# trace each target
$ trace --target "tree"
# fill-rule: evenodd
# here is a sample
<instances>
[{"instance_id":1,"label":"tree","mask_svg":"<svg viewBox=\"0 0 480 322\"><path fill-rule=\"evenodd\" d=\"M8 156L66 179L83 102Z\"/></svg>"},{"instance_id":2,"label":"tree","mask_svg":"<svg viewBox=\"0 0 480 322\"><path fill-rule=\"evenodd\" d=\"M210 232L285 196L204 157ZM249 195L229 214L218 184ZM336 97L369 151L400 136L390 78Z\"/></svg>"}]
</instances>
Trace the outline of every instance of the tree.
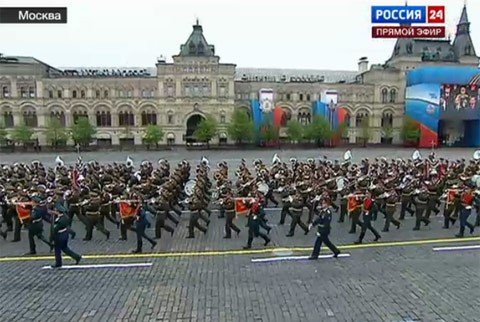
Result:
<instances>
[{"instance_id":1,"label":"tree","mask_svg":"<svg viewBox=\"0 0 480 322\"><path fill-rule=\"evenodd\" d=\"M279 130L274 125L271 121L267 121L261 126L260 131L260 137L262 141L268 144L269 143L273 142L278 141L279 137Z\"/></svg>"},{"instance_id":2,"label":"tree","mask_svg":"<svg viewBox=\"0 0 480 322\"><path fill-rule=\"evenodd\" d=\"M401 132L401 136L404 143L409 144L417 145L419 141L421 136L421 132L419 124L412 119L408 117L404 117L403 122L403 124Z\"/></svg>"},{"instance_id":3,"label":"tree","mask_svg":"<svg viewBox=\"0 0 480 322\"><path fill-rule=\"evenodd\" d=\"M216 136L217 132L217 121L211 116L207 116L207 117L201 120L197 128L194 132L193 134L194 138L198 141L207 143L207 146L209 146L209 142Z\"/></svg>"},{"instance_id":4,"label":"tree","mask_svg":"<svg viewBox=\"0 0 480 322\"><path fill-rule=\"evenodd\" d=\"M311 141L315 141L319 145L323 145L324 141L330 139L333 134L330 123L327 118L317 115L313 117L313 118L311 123L307 126L306 131L306 138Z\"/></svg>"},{"instance_id":5,"label":"tree","mask_svg":"<svg viewBox=\"0 0 480 322\"><path fill-rule=\"evenodd\" d=\"M156 125L150 124L145 129L144 141L147 145L147 149L151 145L155 144L156 147L158 147L158 142L162 140L164 136L164 132L163 132L162 128Z\"/></svg>"},{"instance_id":6,"label":"tree","mask_svg":"<svg viewBox=\"0 0 480 322\"><path fill-rule=\"evenodd\" d=\"M67 131L58 118L51 118L49 122L47 127L46 136L47 140L51 143L52 147L56 148L58 144L62 142L66 142L68 138L68 135Z\"/></svg>"},{"instance_id":7,"label":"tree","mask_svg":"<svg viewBox=\"0 0 480 322\"><path fill-rule=\"evenodd\" d=\"M242 109L236 109L233 113L231 121L227 129L229 135L237 144L241 144L244 142L252 141L254 137L255 130L254 129L254 125L253 121L249 119L248 113Z\"/></svg>"},{"instance_id":8,"label":"tree","mask_svg":"<svg viewBox=\"0 0 480 322\"><path fill-rule=\"evenodd\" d=\"M34 133L32 128L23 124L14 128L12 135L12 139L17 143L18 143L22 144L25 148L28 142L31 141L33 134Z\"/></svg>"},{"instance_id":9,"label":"tree","mask_svg":"<svg viewBox=\"0 0 480 322\"><path fill-rule=\"evenodd\" d=\"M304 129L302 124L295 120L292 120L288 122L287 127L287 135L290 141L294 143L296 143L302 140L304 136Z\"/></svg>"},{"instance_id":10,"label":"tree","mask_svg":"<svg viewBox=\"0 0 480 322\"><path fill-rule=\"evenodd\" d=\"M73 139L75 143L85 147L89 145L92 141L95 134L96 134L96 130L94 126L89 122L88 118L82 118L77 119L77 122L72 125L71 130L72 139Z\"/></svg>"},{"instance_id":11,"label":"tree","mask_svg":"<svg viewBox=\"0 0 480 322\"><path fill-rule=\"evenodd\" d=\"M370 121L369 117L364 117L361 122L360 129L359 137L362 141L363 148L364 147L366 147L368 143L371 138L372 134L370 126Z\"/></svg>"},{"instance_id":12,"label":"tree","mask_svg":"<svg viewBox=\"0 0 480 322\"><path fill-rule=\"evenodd\" d=\"M8 132L7 132L3 123L0 123L0 146L4 144L7 140Z\"/></svg>"},{"instance_id":13,"label":"tree","mask_svg":"<svg viewBox=\"0 0 480 322\"><path fill-rule=\"evenodd\" d=\"M387 143L391 143L391 142L393 138L393 127L391 126L387 126L383 128L384 135L383 136L386 142Z\"/></svg>"}]
</instances>

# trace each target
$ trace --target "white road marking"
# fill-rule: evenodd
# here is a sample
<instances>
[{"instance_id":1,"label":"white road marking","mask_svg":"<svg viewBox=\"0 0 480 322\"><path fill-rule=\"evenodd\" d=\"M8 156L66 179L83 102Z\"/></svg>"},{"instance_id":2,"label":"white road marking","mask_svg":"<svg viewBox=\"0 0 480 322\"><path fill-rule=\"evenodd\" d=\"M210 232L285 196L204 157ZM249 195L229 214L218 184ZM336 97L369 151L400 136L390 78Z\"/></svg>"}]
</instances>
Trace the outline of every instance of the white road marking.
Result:
<instances>
[{"instance_id":1,"label":"white road marking","mask_svg":"<svg viewBox=\"0 0 480 322\"><path fill-rule=\"evenodd\" d=\"M469 250L480 249L480 245L469 245L465 246L457 246L445 247L441 247L433 248L433 251L456 251Z\"/></svg>"},{"instance_id":2,"label":"white road marking","mask_svg":"<svg viewBox=\"0 0 480 322\"><path fill-rule=\"evenodd\" d=\"M309 256L288 256L284 257L279 257L265 258L261 258L251 259L252 264L253 263L264 263L268 262L289 261L295 261L308 260ZM333 254L330 254L326 255L321 255L317 258L320 260L321 259L328 259L333 258ZM342 253L338 255L338 258L346 258L351 256L350 254L346 253Z\"/></svg>"},{"instance_id":3,"label":"white road marking","mask_svg":"<svg viewBox=\"0 0 480 322\"><path fill-rule=\"evenodd\" d=\"M57 269L61 269L65 270L72 269L88 269L109 268L139 268L150 267L154 264L150 263L130 263L128 264L103 264L81 265L69 265L63 266L59 268L54 268ZM50 266L46 266L42 267L43 270L48 269L55 269Z\"/></svg>"}]
</instances>

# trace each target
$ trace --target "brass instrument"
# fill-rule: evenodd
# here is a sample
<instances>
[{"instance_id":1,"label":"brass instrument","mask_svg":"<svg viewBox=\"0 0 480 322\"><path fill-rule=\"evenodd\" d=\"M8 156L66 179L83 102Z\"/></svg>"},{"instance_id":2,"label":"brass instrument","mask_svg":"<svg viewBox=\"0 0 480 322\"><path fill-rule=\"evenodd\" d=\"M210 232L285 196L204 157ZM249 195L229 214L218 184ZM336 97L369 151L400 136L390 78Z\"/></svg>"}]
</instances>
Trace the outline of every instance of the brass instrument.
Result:
<instances>
[{"instance_id":1,"label":"brass instrument","mask_svg":"<svg viewBox=\"0 0 480 322\"><path fill-rule=\"evenodd\" d=\"M133 159L129 156L127 156L126 163L127 168L132 168L134 167L134 163Z\"/></svg>"}]
</instances>

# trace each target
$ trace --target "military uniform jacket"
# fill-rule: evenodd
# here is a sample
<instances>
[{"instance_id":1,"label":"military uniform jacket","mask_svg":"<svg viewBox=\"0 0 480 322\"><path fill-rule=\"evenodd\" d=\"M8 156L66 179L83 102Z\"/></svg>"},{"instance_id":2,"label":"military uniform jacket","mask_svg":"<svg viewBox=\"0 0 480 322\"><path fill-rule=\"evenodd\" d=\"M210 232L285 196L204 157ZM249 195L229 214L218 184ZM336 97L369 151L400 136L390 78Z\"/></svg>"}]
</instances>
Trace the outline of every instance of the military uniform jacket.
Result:
<instances>
[{"instance_id":1,"label":"military uniform jacket","mask_svg":"<svg viewBox=\"0 0 480 322\"><path fill-rule=\"evenodd\" d=\"M318 232L319 234L324 235L329 234L331 229L332 211L328 208L326 209L322 209L319 214L319 215L314 221L312 224L313 226L317 226Z\"/></svg>"},{"instance_id":2,"label":"military uniform jacket","mask_svg":"<svg viewBox=\"0 0 480 322\"><path fill-rule=\"evenodd\" d=\"M53 233L56 234L62 233L65 232L68 227L70 223L68 218L66 216L62 215L56 218L54 222Z\"/></svg>"}]
</instances>

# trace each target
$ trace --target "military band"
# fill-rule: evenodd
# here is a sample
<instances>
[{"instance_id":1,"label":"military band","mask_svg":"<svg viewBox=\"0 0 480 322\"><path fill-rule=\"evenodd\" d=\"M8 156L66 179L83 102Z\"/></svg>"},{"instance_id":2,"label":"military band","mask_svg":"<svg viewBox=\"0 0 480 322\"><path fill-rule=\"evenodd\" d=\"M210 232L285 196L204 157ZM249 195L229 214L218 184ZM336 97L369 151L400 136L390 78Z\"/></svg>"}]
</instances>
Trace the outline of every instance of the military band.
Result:
<instances>
[{"instance_id":1,"label":"military band","mask_svg":"<svg viewBox=\"0 0 480 322\"><path fill-rule=\"evenodd\" d=\"M204 157L196 165L184 160L173 166L165 159L159 160L157 166L146 160L137 167L129 156L125 163L100 164L95 161L86 163L80 162L68 168L58 156L55 167L46 167L40 162L3 165L0 171L0 237L17 243L20 239L22 227L27 229L30 248L28 254L37 254L36 238L58 253L65 252L77 260L78 256L68 249L68 237L74 238L76 234L72 229L72 221L79 221L85 228L85 241L96 239L93 230L100 231L108 241L111 233L104 223L111 222L120 232L120 240L127 240L129 230L136 233L137 241L136 254L143 251L143 239L148 240L153 248L158 243L145 233L149 227L155 228L154 239L161 239L163 230L174 236L183 212L189 213L187 239L197 238L197 231L207 234L212 220L221 220L225 239L240 236L242 232L238 224L238 218L246 216L248 232L246 249L251 249L255 237L262 238L265 246L271 243L270 233L273 214L264 210L271 203L280 209L278 222L281 226L289 220L288 238L294 236L298 225L305 235L309 233L309 225L319 226L312 258L318 257L320 247L323 242L337 255L339 251L330 243L331 220L341 223L349 221L349 233L357 234L357 225L361 231L355 243L362 243L368 230L372 232L374 242L382 238L371 223L384 218L382 233L388 233L392 225L399 229L407 214L415 217L414 231L430 225L433 216L443 215L443 229L449 229L459 223L458 238L464 237L466 228L471 235L480 223L480 206L478 190L480 186L480 152L476 152L471 160L448 160L439 158L433 153L424 159L417 150L410 159L397 159L377 158L371 161L366 158L354 164L351 151L346 151L343 160L309 159L303 162L293 158L284 163L276 154L271 162L256 159L250 167L244 159L231 177L227 162L219 162L215 169L211 169L208 159ZM45 227L49 225L53 243L45 237ZM219 217L212 219L211 214L214 208L219 210ZM59 258L54 266L61 266ZM468 220L475 215L473 222Z\"/></svg>"}]
</instances>

